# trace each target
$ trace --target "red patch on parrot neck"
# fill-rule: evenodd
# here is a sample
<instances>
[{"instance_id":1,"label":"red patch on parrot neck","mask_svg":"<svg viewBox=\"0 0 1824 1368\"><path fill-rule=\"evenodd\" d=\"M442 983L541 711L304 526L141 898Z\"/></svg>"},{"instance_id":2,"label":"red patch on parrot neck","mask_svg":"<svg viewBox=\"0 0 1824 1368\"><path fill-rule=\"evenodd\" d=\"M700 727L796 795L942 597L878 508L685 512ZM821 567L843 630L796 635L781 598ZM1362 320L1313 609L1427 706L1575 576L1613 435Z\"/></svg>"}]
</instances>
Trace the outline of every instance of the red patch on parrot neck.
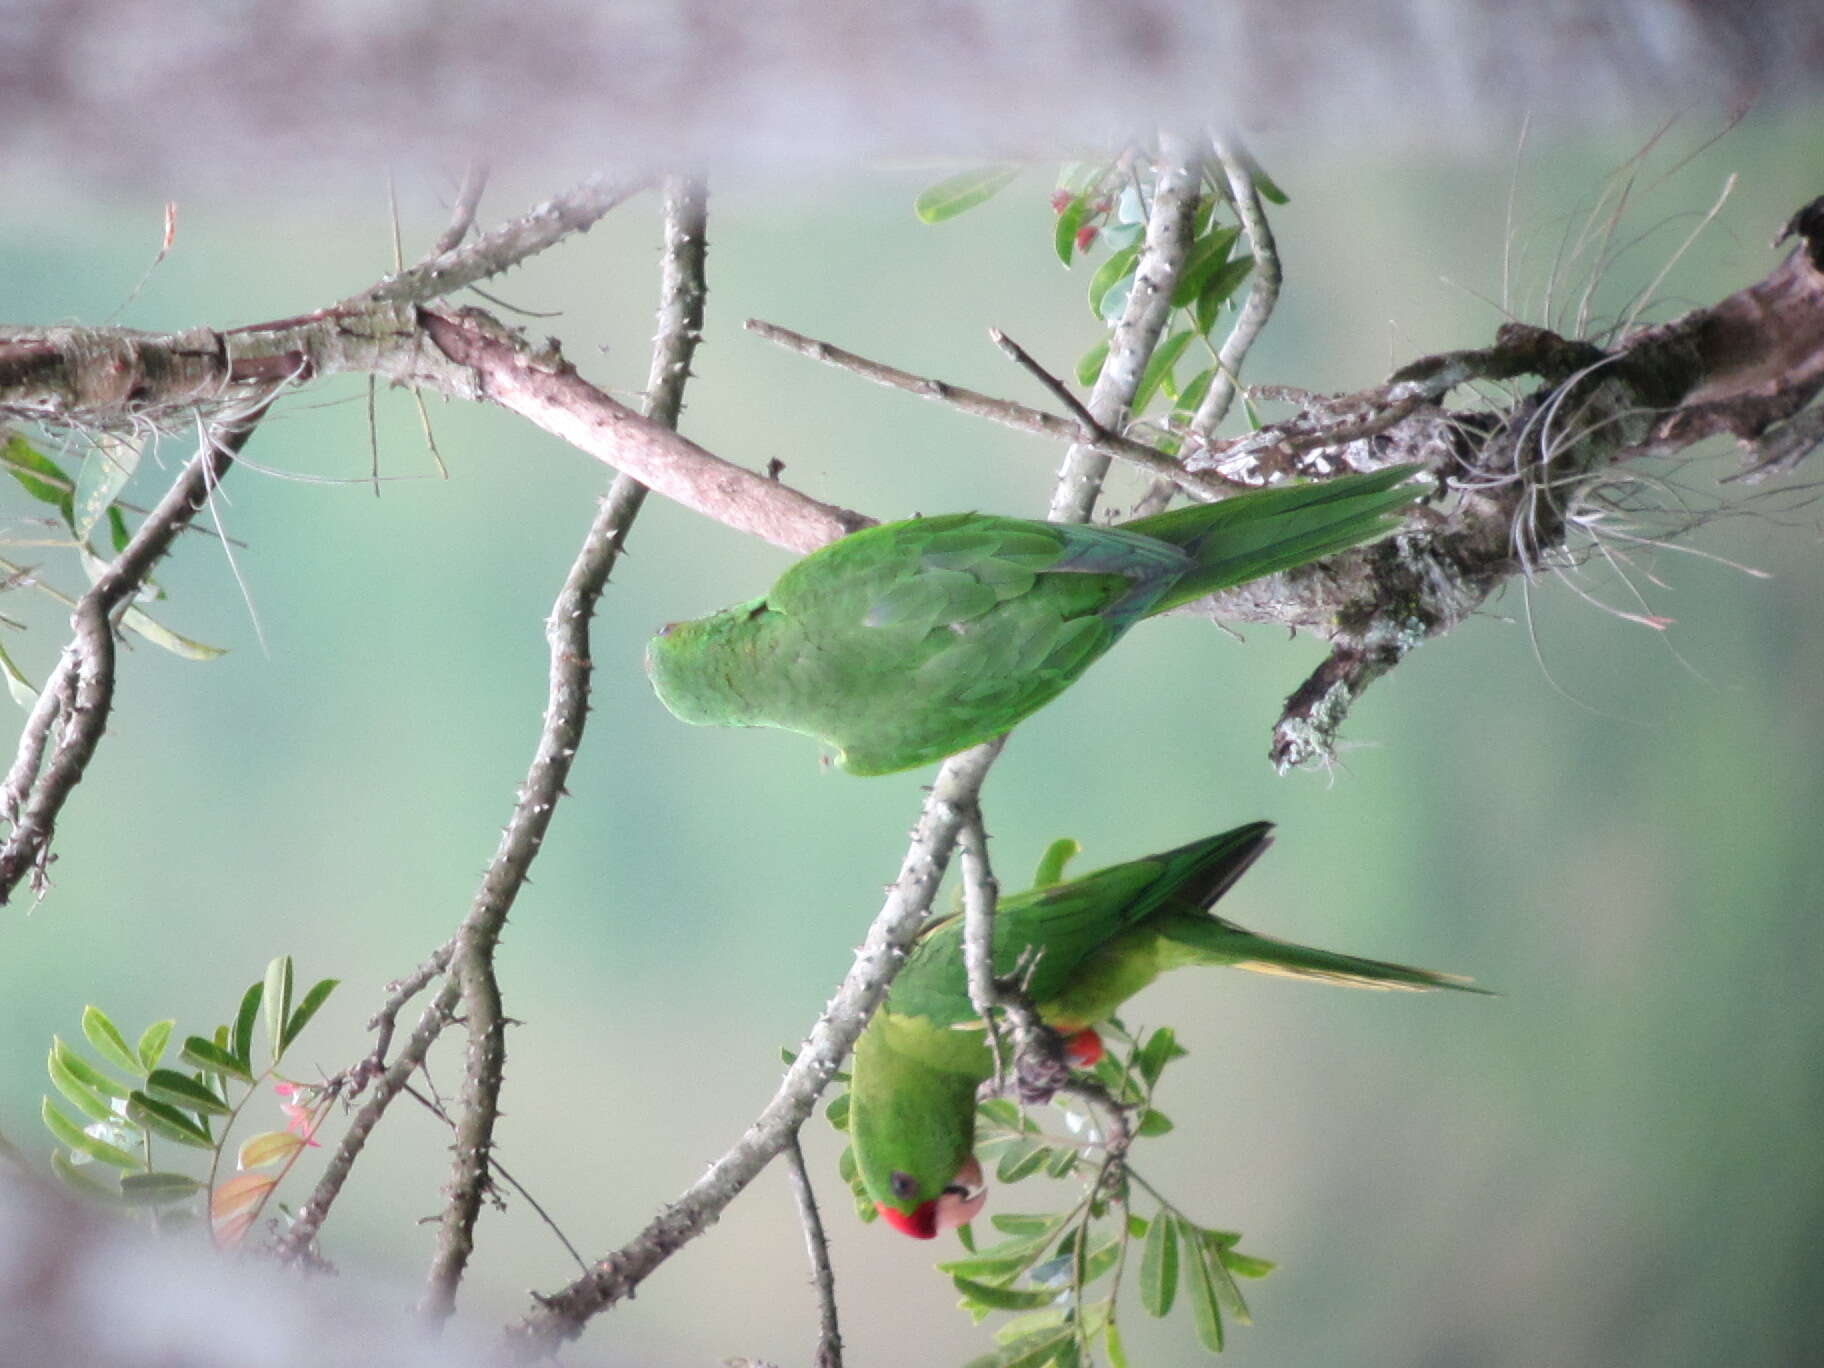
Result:
<instances>
[{"instance_id":1,"label":"red patch on parrot neck","mask_svg":"<svg viewBox=\"0 0 1824 1368\"><path fill-rule=\"evenodd\" d=\"M1066 1037L1064 1045L1067 1060L1074 1067L1080 1069L1091 1069L1104 1055L1104 1047L1097 1032L1092 1028L1085 1028Z\"/></svg>"}]
</instances>

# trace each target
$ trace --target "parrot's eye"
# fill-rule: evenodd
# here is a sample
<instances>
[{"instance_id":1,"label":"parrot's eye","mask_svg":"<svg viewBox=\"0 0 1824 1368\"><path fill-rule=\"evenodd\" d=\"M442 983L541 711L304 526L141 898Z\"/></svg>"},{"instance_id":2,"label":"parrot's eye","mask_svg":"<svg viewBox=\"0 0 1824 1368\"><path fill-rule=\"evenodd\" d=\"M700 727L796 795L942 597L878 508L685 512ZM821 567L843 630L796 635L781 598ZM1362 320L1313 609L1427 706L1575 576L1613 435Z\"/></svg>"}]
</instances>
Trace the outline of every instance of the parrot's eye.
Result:
<instances>
[{"instance_id":1,"label":"parrot's eye","mask_svg":"<svg viewBox=\"0 0 1824 1368\"><path fill-rule=\"evenodd\" d=\"M747 620L751 621L763 615L767 610L767 604L763 598L747 615Z\"/></svg>"},{"instance_id":2,"label":"parrot's eye","mask_svg":"<svg viewBox=\"0 0 1824 1368\"><path fill-rule=\"evenodd\" d=\"M891 1174L889 1182L894 1196L898 1201L909 1201L917 1195L919 1186L917 1180L907 1173L896 1171Z\"/></svg>"}]
</instances>

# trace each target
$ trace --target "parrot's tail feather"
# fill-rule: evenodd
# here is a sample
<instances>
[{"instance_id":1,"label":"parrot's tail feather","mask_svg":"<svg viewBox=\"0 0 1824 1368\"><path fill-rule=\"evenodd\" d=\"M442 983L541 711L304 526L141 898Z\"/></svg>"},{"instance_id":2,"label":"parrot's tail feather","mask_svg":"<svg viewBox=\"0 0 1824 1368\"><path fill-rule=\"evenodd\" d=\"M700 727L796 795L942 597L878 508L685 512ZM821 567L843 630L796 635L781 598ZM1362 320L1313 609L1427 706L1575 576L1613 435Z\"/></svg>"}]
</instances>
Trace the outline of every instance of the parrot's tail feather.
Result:
<instances>
[{"instance_id":1,"label":"parrot's tail feather","mask_svg":"<svg viewBox=\"0 0 1824 1368\"><path fill-rule=\"evenodd\" d=\"M1216 963L1253 971L1359 987L1423 991L1441 988L1490 995L1466 976L1340 954L1257 935L1211 916L1176 918L1159 930L1162 938L1185 950L1187 962Z\"/></svg>"},{"instance_id":2,"label":"parrot's tail feather","mask_svg":"<svg viewBox=\"0 0 1824 1368\"><path fill-rule=\"evenodd\" d=\"M1409 482L1417 467L1400 466L1381 471L1255 491L1213 504L1196 505L1124 524L1122 528L1177 544L1198 558L1198 565L1152 606L1150 612L1162 612L1215 591L1303 565L1379 537L1399 525L1398 514L1422 497L1424 489Z\"/></svg>"}]
</instances>

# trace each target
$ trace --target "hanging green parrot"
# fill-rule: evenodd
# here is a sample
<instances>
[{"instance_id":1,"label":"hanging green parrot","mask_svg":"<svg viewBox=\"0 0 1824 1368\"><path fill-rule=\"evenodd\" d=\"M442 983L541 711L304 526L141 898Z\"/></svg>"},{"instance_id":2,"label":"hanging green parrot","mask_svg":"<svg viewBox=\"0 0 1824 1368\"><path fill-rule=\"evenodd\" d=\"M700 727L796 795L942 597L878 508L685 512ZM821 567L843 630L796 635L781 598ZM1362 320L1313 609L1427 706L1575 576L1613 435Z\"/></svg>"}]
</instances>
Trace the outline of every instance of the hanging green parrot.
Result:
<instances>
[{"instance_id":1,"label":"hanging green parrot","mask_svg":"<svg viewBox=\"0 0 1824 1368\"><path fill-rule=\"evenodd\" d=\"M998 977L1022 973L1043 1021L1066 1036L1066 1056L1080 1068L1093 1064L1103 1051L1094 1028L1162 972L1185 965L1221 965L1372 988L1481 990L1457 976L1318 950L1256 935L1208 911L1270 843L1271 823L1257 822L1176 849L1110 867L1073 881L1034 888L1000 902L993 927L994 970ZM981 1170L972 1152L977 1089L993 1072L992 1058L968 995L960 913L929 924L854 1049L848 1121L857 1167L867 1193L889 1224L921 1239L971 1220L986 1199Z\"/></svg>"},{"instance_id":2,"label":"hanging green parrot","mask_svg":"<svg viewBox=\"0 0 1824 1368\"><path fill-rule=\"evenodd\" d=\"M836 764L856 775L884 774L928 763L1000 734L1064 690L1137 621L1221 589L1304 564L1380 536L1423 491L1407 482L1414 466L1266 489L1104 528L965 513L883 524L847 536L796 562L765 595L698 620L670 624L649 643L646 664L659 698L674 715L692 724L775 727L816 737L836 750Z\"/></svg>"}]
</instances>

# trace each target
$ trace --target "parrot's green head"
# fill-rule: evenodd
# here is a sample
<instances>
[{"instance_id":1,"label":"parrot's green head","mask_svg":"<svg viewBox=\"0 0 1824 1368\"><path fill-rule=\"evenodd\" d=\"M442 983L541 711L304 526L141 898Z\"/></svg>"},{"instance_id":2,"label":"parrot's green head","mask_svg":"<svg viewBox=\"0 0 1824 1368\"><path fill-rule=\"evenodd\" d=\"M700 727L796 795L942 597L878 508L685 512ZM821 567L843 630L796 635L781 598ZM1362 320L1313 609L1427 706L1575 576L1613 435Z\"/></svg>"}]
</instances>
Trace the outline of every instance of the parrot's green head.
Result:
<instances>
[{"instance_id":1,"label":"parrot's green head","mask_svg":"<svg viewBox=\"0 0 1824 1368\"><path fill-rule=\"evenodd\" d=\"M765 632L766 600L762 598L699 619L668 624L648 643L644 665L659 699L679 720L698 725L748 725L751 711L744 693L755 677L754 662Z\"/></svg>"},{"instance_id":2,"label":"parrot's green head","mask_svg":"<svg viewBox=\"0 0 1824 1368\"><path fill-rule=\"evenodd\" d=\"M903 1018L883 1009L870 1023L856 1047L851 1087L850 1134L861 1179L882 1218L901 1232L923 1240L968 1223L981 1209L987 1194L981 1167L973 1154L976 1088L984 1073L975 1065L988 1055L976 1033L935 1029L921 1018ZM966 1068L945 1067L953 1054Z\"/></svg>"}]
</instances>

